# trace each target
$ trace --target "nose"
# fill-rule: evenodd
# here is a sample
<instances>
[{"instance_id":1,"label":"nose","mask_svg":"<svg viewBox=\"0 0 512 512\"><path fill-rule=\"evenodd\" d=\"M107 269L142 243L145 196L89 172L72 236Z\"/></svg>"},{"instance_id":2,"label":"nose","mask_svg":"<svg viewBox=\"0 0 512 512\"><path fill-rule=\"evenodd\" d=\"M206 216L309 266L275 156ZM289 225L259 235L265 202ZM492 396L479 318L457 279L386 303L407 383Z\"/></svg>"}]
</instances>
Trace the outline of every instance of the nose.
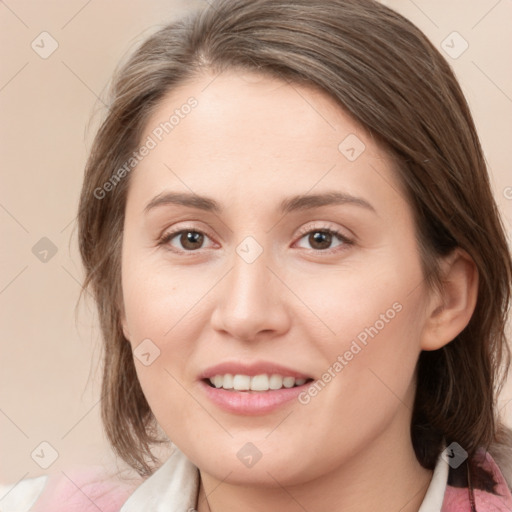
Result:
<instances>
[{"instance_id":1,"label":"nose","mask_svg":"<svg viewBox=\"0 0 512 512\"><path fill-rule=\"evenodd\" d=\"M264 251L254 262L249 263L235 253L233 266L230 271L221 282L217 293L216 304L212 313L211 322L214 329L242 341L253 341L259 338L269 338L285 333L290 327L290 315L287 306L287 295L284 285L269 267Z\"/></svg>"}]
</instances>

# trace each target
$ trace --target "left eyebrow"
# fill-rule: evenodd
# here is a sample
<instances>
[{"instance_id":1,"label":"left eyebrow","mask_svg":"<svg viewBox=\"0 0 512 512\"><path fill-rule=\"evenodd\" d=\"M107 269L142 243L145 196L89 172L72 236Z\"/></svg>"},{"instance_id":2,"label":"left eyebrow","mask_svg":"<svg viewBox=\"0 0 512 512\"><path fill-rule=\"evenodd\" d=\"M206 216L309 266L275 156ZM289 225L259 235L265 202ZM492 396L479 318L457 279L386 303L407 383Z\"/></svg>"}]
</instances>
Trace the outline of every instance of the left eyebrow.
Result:
<instances>
[{"instance_id":1,"label":"left eyebrow","mask_svg":"<svg viewBox=\"0 0 512 512\"><path fill-rule=\"evenodd\" d=\"M320 194L301 195L293 196L282 201L280 209L283 214L298 210L304 210L329 205L335 205L352 204L369 210L377 214L376 210L369 202L362 198L354 196L350 194L341 192L329 192Z\"/></svg>"}]
</instances>

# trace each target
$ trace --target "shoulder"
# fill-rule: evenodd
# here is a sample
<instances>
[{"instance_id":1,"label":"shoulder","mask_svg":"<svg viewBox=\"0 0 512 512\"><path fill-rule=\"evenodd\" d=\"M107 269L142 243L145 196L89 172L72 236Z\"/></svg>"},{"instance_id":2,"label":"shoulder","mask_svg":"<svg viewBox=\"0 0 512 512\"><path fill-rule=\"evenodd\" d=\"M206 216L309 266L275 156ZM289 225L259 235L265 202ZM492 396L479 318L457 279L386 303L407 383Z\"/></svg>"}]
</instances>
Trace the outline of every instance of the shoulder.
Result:
<instances>
[{"instance_id":1,"label":"shoulder","mask_svg":"<svg viewBox=\"0 0 512 512\"><path fill-rule=\"evenodd\" d=\"M104 512L118 512L123 504L134 490L143 480L139 477L123 477L107 472L103 467L95 466L88 466L71 469L50 475L22 480L16 484L0 486L0 511L5 512L96 512L100 510Z\"/></svg>"}]
</instances>

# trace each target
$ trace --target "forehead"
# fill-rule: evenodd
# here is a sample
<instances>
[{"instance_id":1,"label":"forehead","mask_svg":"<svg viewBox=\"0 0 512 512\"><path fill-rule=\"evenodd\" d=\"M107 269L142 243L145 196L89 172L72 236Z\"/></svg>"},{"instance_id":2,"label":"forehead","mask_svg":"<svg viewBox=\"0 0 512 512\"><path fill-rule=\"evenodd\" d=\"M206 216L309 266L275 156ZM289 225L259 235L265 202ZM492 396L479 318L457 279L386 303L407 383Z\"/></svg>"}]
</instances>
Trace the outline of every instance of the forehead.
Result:
<instances>
[{"instance_id":1,"label":"forehead","mask_svg":"<svg viewBox=\"0 0 512 512\"><path fill-rule=\"evenodd\" d=\"M363 140L370 151L376 150L365 129L344 112L334 99L313 86L300 85L251 72L228 71L218 75L202 75L178 87L166 95L147 122L142 139L171 121L172 129L162 137L178 143L182 136L196 135L189 138L189 143L197 142L201 144L203 155L207 151L214 153L219 141L222 141L222 154L228 149L240 157L243 151L249 149L258 149L261 144L265 144L264 156L281 154L289 159L293 154L302 159L317 150L328 151L334 157L338 156L338 144L347 134L356 134ZM187 104L192 97L197 104L190 109Z\"/></svg>"},{"instance_id":2,"label":"forehead","mask_svg":"<svg viewBox=\"0 0 512 512\"><path fill-rule=\"evenodd\" d=\"M258 189L266 196L285 186L290 192L301 193L318 186L339 186L342 180L346 192L355 194L358 182L366 181L376 187L391 186L395 195L398 189L387 155L372 139L368 132L339 106L334 99L316 88L287 82L263 75L231 71L217 75L201 75L168 93L153 112L146 124L140 143L151 140L153 147L137 166L130 187L145 189L145 195L154 194L165 185L188 191L206 190L221 193L228 188L241 190L245 188L253 193ZM377 165L381 175L375 176ZM383 182L382 172L388 173Z\"/></svg>"}]
</instances>

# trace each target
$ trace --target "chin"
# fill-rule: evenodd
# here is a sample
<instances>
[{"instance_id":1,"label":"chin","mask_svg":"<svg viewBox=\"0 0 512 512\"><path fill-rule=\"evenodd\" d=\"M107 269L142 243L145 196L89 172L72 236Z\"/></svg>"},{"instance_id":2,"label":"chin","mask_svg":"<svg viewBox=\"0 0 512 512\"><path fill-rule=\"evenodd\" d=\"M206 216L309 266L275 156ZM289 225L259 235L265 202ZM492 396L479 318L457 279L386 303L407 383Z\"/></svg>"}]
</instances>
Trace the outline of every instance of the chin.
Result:
<instances>
[{"instance_id":1,"label":"chin","mask_svg":"<svg viewBox=\"0 0 512 512\"><path fill-rule=\"evenodd\" d=\"M206 448L195 449L189 452L182 449L189 459L203 472L212 476L220 481L234 485L245 485L267 487L274 487L299 485L315 479L331 469L325 463L325 458L317 456L317 460L311 460L300 458L302 443L288 448L281 443L257 442L253 445L246 441L240 442L231 440L224 444L212 442L217 447L213 453L211 444ZM255 447L256 443L260 448L258 453ZM307 439L307 436L301 436L301 440Z\"/></svg>"}]
</instances>

